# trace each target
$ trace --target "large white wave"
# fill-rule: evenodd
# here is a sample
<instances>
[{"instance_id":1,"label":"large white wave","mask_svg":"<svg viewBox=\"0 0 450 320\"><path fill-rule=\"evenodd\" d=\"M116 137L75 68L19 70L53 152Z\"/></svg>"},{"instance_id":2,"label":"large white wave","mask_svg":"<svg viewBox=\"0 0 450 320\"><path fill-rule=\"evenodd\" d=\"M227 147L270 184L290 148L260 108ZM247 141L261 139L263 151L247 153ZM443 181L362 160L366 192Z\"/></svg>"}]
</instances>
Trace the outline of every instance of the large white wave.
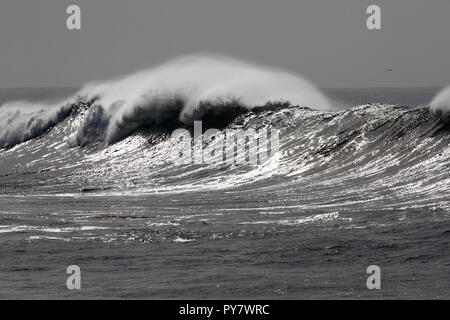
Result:
<instances>
[{"instance_id":1,"label":"large white wave","mask_svg":"<svg viewBox=\"0 0 450 320\"><path fill-rule=\"evenodd\" d=\"M157 124L166 120L175 114L178 121L189 125L206 110L217 106L228 107L235 105L249 109L271 102L287 102L296 105L319 109L327 109L331 106L326 97L313 85L300 77L285 71L258 66L219 55L201 54L177 58L157 67L110 81L90 83L84 86L76 95L88 101L96 100L94 104L69 140L71 144L83 145L99 138L110 143L115 142L145 122L153 122ZM21 113L8 120L7 127L0 130L0 147L9 146L36 136L25 132L33 129L28 126L29 119L38 117L41 129L45 130L59 118L52 109L39 106L39 113Z\"/></svg>"},{"instance_id":2,"label":"large white wave","mask_svg":"<svg viewBox=\"0 0 450 320\"><path fill-rule=\"evenodd\" d=\"M179 120L186 124L191 124L196 114L205 103L209 106L220 105L229 102L237 102L241 107L250 108L266 104L267 102L288 101L292 104L321 109L329 108L330 104L324 95L310 83L299 77L284 71L266 68L250 64L226 57L214 55L193 55L175 59L155 68L139 72L123 78L108 82L92 83L81 89L80 94L88 99L99 98L97 103L103 107L110 118L106 136L106 141L115 142L124 128L131 123L138 125L140 121L152 120L157 123L163 121L173 109L179 109Z\"/></svg>"},{"instance_id":3,"label":"large white wave","mask_svg":"<svg viewBox=\"0 0 450 320\"><path fill-rule=\"evenodd\" d=\"M432 101L430 107L433 114L438 117L444 120L445 121L449 121L450 119L450 86L449 86L436 95L436 96Z\"/></svg>"},{"instance_id":4,"label":"large white wave","mask_svg":"<svg viewBox=\"0 0 450 320\"><path fill-rule=\"evenodd\" d=\"M0 106L0 148L9 148L23 142L37 137L51 128L58 123L64 120L71 112L72 106L69 104L47 105L47 104L16 101L17 102L8 102Z\"/></svg>"}]
</instances>

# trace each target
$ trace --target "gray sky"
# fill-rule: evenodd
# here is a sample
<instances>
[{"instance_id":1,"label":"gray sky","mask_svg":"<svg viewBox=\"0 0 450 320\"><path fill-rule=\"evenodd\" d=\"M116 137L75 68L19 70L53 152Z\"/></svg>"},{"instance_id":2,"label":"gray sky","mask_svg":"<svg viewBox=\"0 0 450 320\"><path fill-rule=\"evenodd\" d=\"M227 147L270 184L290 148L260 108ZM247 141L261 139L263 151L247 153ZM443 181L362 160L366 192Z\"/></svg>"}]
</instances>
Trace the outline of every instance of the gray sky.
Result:
<instances>
[{"instance_id":1,"label":"gray sky","mask_svg":"<svg viewBox=\"0 0 450 320\"><path fill-rule=\"evenodd\" d=\"M444 0L196 0L1 0L0 8L0 87L41 86L77 86L91 80L99 80L126 74L161 63L172 57L204 51L228 55L249 61L289 70L305 77L317 85L327 87L400 86L442 86L450 83L450 0ZM82 11L82 31L69 31L66 27L66 7L71 4L79 4ZM382 11L382 31L371 31L366 28L366 9L369 4L379 4ZM392 72L385 72L386 67L393 67Z\"/></svg>"}]
</instances>

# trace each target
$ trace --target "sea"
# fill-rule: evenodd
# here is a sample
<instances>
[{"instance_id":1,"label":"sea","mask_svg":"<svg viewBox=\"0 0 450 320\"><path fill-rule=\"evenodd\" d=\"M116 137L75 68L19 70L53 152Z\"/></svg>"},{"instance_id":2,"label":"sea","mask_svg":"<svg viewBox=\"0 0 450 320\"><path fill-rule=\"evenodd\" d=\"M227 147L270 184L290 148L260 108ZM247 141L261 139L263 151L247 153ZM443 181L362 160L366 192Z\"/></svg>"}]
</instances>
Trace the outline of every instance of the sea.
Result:
<instances>
[{"instance_id":1,"label":"sea","mask_svg":"<svg viewBox=\"0 0 450 320\"><path fill-rule=\"evenodd\" d=\"M280 130L280 148L267 162L256 165L214 164L171 164L167 161L173 154L170 136L174 126L167 117L136 122L137 113L124 115L114 128L97 100L80 97L67 104L59 102L78 92L79 88L0 88L0 204L0 299L446 299L450 298L450 132L448 124L432 115L428 105L441 88L321 88L322 92L333 105L333 110L287 104L268 104L255 110L237 110L231 116L218 112L207 113L209 118L220 119L220 130L274 128ZM68 266L79 267L81 289L70 290ZM379 266L380 289L370 289L368 266ZM55 104L61 107L49 111L42 106ZM164 102L173 110L180 102ZM161 112L159 107L150 112Z\"/></svg>"}]
</instances>

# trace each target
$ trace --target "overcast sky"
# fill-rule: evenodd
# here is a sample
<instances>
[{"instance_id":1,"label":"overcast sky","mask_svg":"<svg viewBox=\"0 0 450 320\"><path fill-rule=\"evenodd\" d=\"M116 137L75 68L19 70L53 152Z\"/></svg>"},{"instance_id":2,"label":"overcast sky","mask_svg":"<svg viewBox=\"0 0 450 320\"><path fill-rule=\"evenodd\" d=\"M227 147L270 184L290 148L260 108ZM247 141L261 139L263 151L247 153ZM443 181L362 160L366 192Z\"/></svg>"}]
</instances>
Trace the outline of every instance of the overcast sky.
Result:
<instances>
[{"instance_id":1,"label":"overcast sky","mask_svg":"<svg viewBox=\"0 0 450 320\"><path fill-rule=\"evenodd\" d=\"M45 86L78 86L90 80L101 80L153 66L179 55L203 52L212 52L292 71L323 87L404 86L442 86L450 83L450 0L444 0L187 0L0 0L0 87ZM382 31L371 31L366 28L366 9L369 4L379 4L382 11ZM71 4L78 4L82 11L82 31L69 31L66 27L66 7ZM389 67L393 68L391 72L384 71Z\"/></svg>"}]
</instances>

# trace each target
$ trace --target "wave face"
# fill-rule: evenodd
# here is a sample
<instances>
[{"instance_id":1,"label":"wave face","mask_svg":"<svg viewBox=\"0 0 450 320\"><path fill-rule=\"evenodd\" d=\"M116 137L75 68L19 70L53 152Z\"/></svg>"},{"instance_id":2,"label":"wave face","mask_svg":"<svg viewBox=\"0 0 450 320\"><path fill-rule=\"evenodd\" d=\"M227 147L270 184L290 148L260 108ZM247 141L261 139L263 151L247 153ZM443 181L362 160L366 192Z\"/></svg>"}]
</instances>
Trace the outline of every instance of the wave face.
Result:
<instances>
[{"instance_id":1,"label":"wave face","mask_svg":"<svg viewBox=\"0 0 450 320\"><path fill-rule=\"evenodd\" d=\"M82 129L83 137L98 136L98 132L90 131L90 127L82 127L90 118L101 119L97 127L100 131L108 125L108 117L103 109L92 106L78 106L78 110L40 138L0 152L0 160L3 164L0 172L6 192L35 192L77 194L151 194L207 191L228 189L235 190L271 190L280 194L281 199L293 192L305 201L299 201L288 197L287 201L303 206L319 206L332 202L337 206L344 205L348 207L362 205L380 207L398 205L428 205L449 208L448 191L450 184L450 137L448 127L442 120L434 118L428 108L411 109L392 105L379 105L375 104L354 107L343 111L323 111L287 105L277 105L240 114L223 129L280 129L279 152L262 164L254 166L247 165L207 164L176 165L170 162L176 149L171 138L171 132L162 127L142 127L115 144L91 143L82 148L72 147L63 140ZM29 186L30 181L39 181L38 185Z\"/></svg>"}]
</instances>

